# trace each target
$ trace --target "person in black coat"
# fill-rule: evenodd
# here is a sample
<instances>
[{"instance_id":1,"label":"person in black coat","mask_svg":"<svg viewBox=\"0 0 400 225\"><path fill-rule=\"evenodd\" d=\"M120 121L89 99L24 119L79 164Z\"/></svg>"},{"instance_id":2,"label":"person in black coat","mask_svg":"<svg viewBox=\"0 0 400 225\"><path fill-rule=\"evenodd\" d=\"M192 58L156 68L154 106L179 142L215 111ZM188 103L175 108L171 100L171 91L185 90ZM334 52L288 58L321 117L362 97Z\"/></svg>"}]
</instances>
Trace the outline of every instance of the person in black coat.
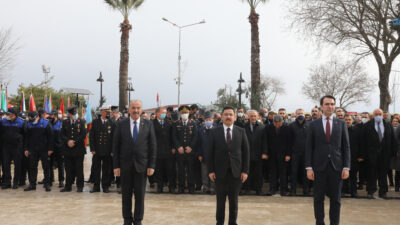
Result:
<instances>
[{"instance_id":1,"label":"person in black coat","mask_svg":"<svg viewBox=\"0 0 400 225\"><path fill-rule=\"evenodd\" d=\"M374 117L365 126L363 132L363 150L362 154L365 158L368 165L368 181L367 186L368 198L374 198L373 194L377 191L376 183L379 182L379 197L386 198L388 189L387 178L387 173L390 163L390 159L396 155L398 150L398 146L393 129L392 125L384 120L382 118L383 113L381 109L376 109L373 113Z\"/></svg>"},{"instance_id":2,"label":"person in black coat","mask_svg":"<svg viewBox=\"0 0 400 225\"><path fill-rule=\"evenodd\" d=\"M331 225L338 225L340 221L341 193L343 180L348 179L350 167L350 147L347 127L344 121L333 117L336 99L333 96L327 95L321 98L320 103L323 114L322 118L317 119L311 122L307 133L306 146L305 165L308 179L314 180L314 213L317 225L325 225L324 219L325 215L324 206L324 201L326 195L330 198L330 202L329 217Z\"/></svg>"},{"instance_id":3,"label":"person in black coat","mask_svg":"<svg viewBox=\"0 0 400 225\"><path fill-rule=\"evenodd\" d=\"M268 156L262 158L268 158L269 163L270 167L270 190L269 195L275 195L277 190L278 182L278 176L279 178L280 190L280 194L283 196L287 195L288 184L287 183L287 170L288 164L291 158L291 153L292 153L289 142L290 138L290 130L288 126L284 121L282 115L275 115L274 117L273 124L272 124L265 128L265 131L267 148L264 148L264 153Z\"/></svg>"},{"instance_id":4,"label":"person in black coat","mask_svg":"<svg viewBox=\"0 0 400 225\"><path fill-rule=\"evenodd\" d=\"M93 166L93 176L94 186L90 193L100 192L100 182L102 186L103 192L107 193L109 192L110 180L111 173L110 173L112 149L113 134L116 125L107 116L107 108L101 108L101 117L96 119L92 123L92 127L89 134L90 146L90 150L93 156L92 160Z\"/></svg>"},{"instance_id":5,"label":"person in black coat","mask_svg":"<svg viewBox=\"0 0 400 225\"><path fill-rule=\"evenodd\" d=\"M163 192L164 183L168 183L170 193L175 193L175 184L174 175L175 165L174 156L176 152L172 150L172 142L171 138L172 130L172 122L166 118L166 109L162 108L157 108L155 112L156 118L152 121L154 126L155 133L157 141L157 159L155 171L155 179L157 183L157 192L159 193Z\"/></svg>"},{"instance_id":6,"label":"person in black coat","mask_svg":"<svg viewBox=\"0 0 400 225\"><path fill-rule=\"evenodd\" d=\"M208 149L208 161L209 177L216 184L217 210L216 215L217 225L223 225L225 218L225 210L226 198L228 195L229 201L229 224L236 224L238 212L238 197L242 183L246 181L248 176L250 156L248 140L244 129L234 125L235 117L236 117L234 109L231 107L224 107L222 114L223 125L213 129L209 136Z\"/></svg>"},{"instance_id":7,"label":"person in black coat","mask_svg":"<svg viewBox=\"0 0 400 225\"><path fill-rule=\"evenodd\" d=\"M53 131L53 135L54 153L51 155L50 160L50 176L51 182L54 181L54 170L52 169L55 164L57 164L58 174L59 188L64 187L64 179L65 181L64 172L64 164L63 147L63 143L61 137L61 129L62 125L61 116L56 110L53 110L49 115L49 120L51 124Z\"/></svg>"},{"instance_id":8,"label":"person in black coat","mask_svg":"<svg viewBox=\"0 0 400 225\"><path fill-rule=\"evenodd\" d=\"M23 154L24 148L26 148L26 141L25 137L26 133L26 123L22 119L17 117L17 111L13 108L8 108L6 119L3 119L1 132L2 132L1 139L3 154L3 180L2 189L6 189L11 188L11 161L14 161L14 171L13 184L12 188L17 190L18 185L21 175L21 165Z\"/></svg>"},{"instance_id":9,"label":"person in black coat","mask_svg":"<svg viewBox=\"0 0 400 225\"><path fill-rule=\"evenodd\" d=\"M361 154L361 130L358 126L354 124L354 120L352 116L348 114L347 113L344 117L348 130L350 146L351 156L351 158L350 179L345 180L344 182L342 194L343 196L345 192L350 193L352 197L357 198L359 197L357 193L357 175L359 167L359 163L362 162L364 157Z\"/></svg>"},{"instance_id":10,"label":"person in black coat","mask_svg":"<svg viewBox=\"0 0 400 225\"><path fill-rule=\"evenodd\" d=\"M261 155L262 155L261 137L263 132L264 126L257 121L258 117L258 112L254 110L249 110L247 113L249 117L249 122L245 124L244 129L245 129L250 149L250 161L249 176L248 180L244 184L244 189L241 194L247 194L251 190L255 190L257 195L262 195L263 178L262 169L263 163Z\"/></svg>"},{"instance_id":11,"label":"person in black coat","mask_svg":"<svg viewBox=\"0 0 400 225\"><path fill-rule=\"evenodd\" d=\"M121 176L122 210L125 225L129 224L140 225L144 215L144 201L147 176L152 176L156 167L157 147L157 142L153 122L149 120L141 119L140 116L142 112L142 102L138 100L131 100L129 107L129 111L130 117L123 120L118 123L113 136L113 157L114 173L116 177ZM135 197L135 210L132 218L132 197L133 193Z\"/></svg>"},{"instance_id":12,"label":"person in black coat","mask_svg":"<svg viewBox=\"0 0 400 225\"><path fill-rule=\"evenodd\" d=\"M51 191L50 186L51 182L50 177L50 160L49 162L50 157L54 152L54 144L53 131L50 122L47 120L39 117L38 111L33 111L28 113L29 119L27 126L27 132L26 139L27 147L25 150L25 155L29 160L29 177L30 185L24 191L36 190L38 167L39 158L41 161L44 174L44 187L47 192Z\"/></svg>"},{"instance_id":13,"label":"person in black coat","mask_svg":"<svg viewBox=\"0 0 400 225\"><path fill-rule=\"evenodd\" d=\"M303 109L297 109L296 112L297 117L295 121L289 125L290 133L290 146L288 146L292 149L291 166L291 195L296 195L296 192L298 177L302 177L303 191L304 196L309 194L309 181L307 178L305 169L304 165L305 161L306 135L307 130L310 122L305 120L304 111Z\"/></svg>"},{"instance_id":14,"label":"person in black coat","mask_svg":"<svg viewBox=\"0 0 400 225\"><path fill-rule=\"evenodd\" d=\"M195 156L195 149L197 142L197 128L194 120L189 120L189 108L186 106L182 106L179 108L181 119L182 120L178 120L176 124L173 128L172 137L174 147L177 151L178 178L179 182L179 193L184 193L186 172L187 170L187 182L189 189L189 193L193 194L195 189L195 179L193 171Z\"/></svg>"},{"instance_id":15,"label":"person in black coat","mask_svg":"<svg viewBox=\"0 0 400 225\"><path fill-rule=\"evenodd\" d=\"M85 143L84 141L86 137L87 132L85 126L85 122L78 117L77 106L73 106L68 108L68 118L63 121L61 132L61 138L63 142L64 148L64 158L66 173L66 183L64 188L59 191L64 192L70 192L73 183L76 177L77 192L82 192L83 190L84 183L83 166L84 156L86 153Z\"/></svg>"}]
</instances>

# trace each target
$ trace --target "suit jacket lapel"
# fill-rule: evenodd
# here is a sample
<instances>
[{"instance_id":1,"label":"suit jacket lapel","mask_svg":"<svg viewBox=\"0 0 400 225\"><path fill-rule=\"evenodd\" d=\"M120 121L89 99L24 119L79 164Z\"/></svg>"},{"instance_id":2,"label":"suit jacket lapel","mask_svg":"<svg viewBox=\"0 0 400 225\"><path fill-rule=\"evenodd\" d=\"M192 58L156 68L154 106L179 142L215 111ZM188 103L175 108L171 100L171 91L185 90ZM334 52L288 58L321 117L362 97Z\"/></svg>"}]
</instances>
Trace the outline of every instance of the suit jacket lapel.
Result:
<instances>
[{"instance_id":1,"label":"suit jacket lapel","mask_svg":"<svg viewBox=\"0 0 400 225\"><path fill-rule=\"evenodd\" d=\"M136 140L136 144L144 134L144 133L143 131L145 122L144 122L142 118L140 121L140 123L139 132Z\"/></svg>"},{"instance_id":2,"label":"suit jacket lapel","mask_svg":"<svg viewBox=\"0 0 400 225\"><path fill-rule=\"evenodd\" d=\"M324 132L323 121L321 117L320 119L317 120L319 121L316 121L318 128L320 131L319 133L323 134L324 140L324 142L327 142L326 135L325 130Z\"/></svg>"},{"instance_id":3,"label":"suit jacket lapel","mask_svg":"<svg viewBox=\"0 0 400 225\"><path fill-rule=\"evenodd\" d=\"M336 137L336 134L339 130L339 126L338 128L339 124L338 119L334 118L333 119L332 123L333 125L330 139L331 142L333 138Z\"/></svg>"},{"instance_id":4,"label":"suit jacket lapel","mask_svg":"<svg viewBox=\"0 0 400 225\"><path fill-rule=\"evenodd\" d=\"M224 144L227 149L228 146L226 142L225 135L224 127L222 126L218 128L219 130L219 132L218 132L221 137L221 139L224 143Z\"/></svg>"},{"instance_id":5,"label":"suit jacket lapel","mask_svg":"<svg viewBox=\"0 0 400 225\"><path fill-rule=\"evenodd\" d=\"M132 146L134 145L132 133L130 126L130 119L128 119L125 125L124 132L126 132L130 138L129 138L132 145Z\"/></svg>"}]
</instances>

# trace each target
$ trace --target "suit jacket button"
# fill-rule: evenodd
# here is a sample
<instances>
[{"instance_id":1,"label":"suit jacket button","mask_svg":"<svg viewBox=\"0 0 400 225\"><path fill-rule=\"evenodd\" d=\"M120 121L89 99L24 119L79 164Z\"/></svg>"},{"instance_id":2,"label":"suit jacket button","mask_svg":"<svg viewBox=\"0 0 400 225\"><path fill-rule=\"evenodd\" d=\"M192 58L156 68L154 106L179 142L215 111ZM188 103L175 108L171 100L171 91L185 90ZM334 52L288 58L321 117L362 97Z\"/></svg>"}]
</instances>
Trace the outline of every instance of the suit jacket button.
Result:
<instances>
[{"instance_id":1,"label":"suit jacket button","mask_svg":"<svg viewBox=\"0 0 400 225\"><path fill-rule=\"evenodd\" d=\"M332 155L328 154L328 158L331 158L331 156Z\"/></svg>"}]
</instances>

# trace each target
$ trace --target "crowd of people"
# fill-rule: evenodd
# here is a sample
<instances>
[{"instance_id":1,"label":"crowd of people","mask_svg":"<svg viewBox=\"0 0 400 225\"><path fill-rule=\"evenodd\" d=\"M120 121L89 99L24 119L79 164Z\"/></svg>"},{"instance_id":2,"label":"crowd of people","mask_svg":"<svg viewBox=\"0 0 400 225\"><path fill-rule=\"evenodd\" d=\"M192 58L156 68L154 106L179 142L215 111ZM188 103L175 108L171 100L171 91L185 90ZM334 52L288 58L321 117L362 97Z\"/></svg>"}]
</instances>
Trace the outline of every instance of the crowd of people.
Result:
<instances>
[{"instance_id":1,"label":"crowd of people","mask_svg":"<svg viewBox=\"0 0 400 225\"><path fill-rule=\"evenodd\" d=\"M114 175L113 168L119 168L113 160L113 148L117 140L113 136L118 123L129 115L119 113L117 107L102 107L90 127L86 126L84 119L79 118L77 106L69 107L67 115L55 110L49 113L42 110L29 112L28 115L18 112L13 108L0 112L1 185L2 189L25 187L24 191L36 190L37 183L42 184L46 191L50 191L56 179L61 192L70 192L74 183L78 192L82 192L84 185L84 160L87 153L86 146L90 147L92 158L90 178L87 182L94 183L90 192L109 192L112 185L120 186L119 177ZM253 194L260 195L310 195L314 183L308 179L305 166L307 137L309 124L323 115L319 107L311 108L311 113L307 113L302 109L298 109L293 113L287 113L283 107L276 112L265 110L246 110L237 107L235 125L244 129L247 136L250 152L249 177L242 186L241 195ZM221 115L219 111L201 109L196 105L183 105L176 111L171 107L160 107L150 114L142 113L141 119L152 121L156 139L157 151L156 163L154 176L148 176L150 185L159 193L165 192L181 194L187 192L191 194L202 192L215 195L215 183L210 179L208 166L209 136L212 129L222 125ZM375 198L374 193L379 189L379 197L387 199L388 186L394 186L396 193L400 188L400 160L397 141L400 137L399 114L392 115L379 109L372 112L354 113L347 113L341 108L336 108L335 117L346 122L351 154L350 178L344 182L342 195L349 195L355 198L359 197L357 191L366 188L368 198ZM39 160L43 168L44 178L41 182L37 181ZM267 191L262 187L268 183L269 187ZM53 175L56 169L58 173L58 179ZM13 163L14 173L10 173Z\"/></svg>"}]
</instances>

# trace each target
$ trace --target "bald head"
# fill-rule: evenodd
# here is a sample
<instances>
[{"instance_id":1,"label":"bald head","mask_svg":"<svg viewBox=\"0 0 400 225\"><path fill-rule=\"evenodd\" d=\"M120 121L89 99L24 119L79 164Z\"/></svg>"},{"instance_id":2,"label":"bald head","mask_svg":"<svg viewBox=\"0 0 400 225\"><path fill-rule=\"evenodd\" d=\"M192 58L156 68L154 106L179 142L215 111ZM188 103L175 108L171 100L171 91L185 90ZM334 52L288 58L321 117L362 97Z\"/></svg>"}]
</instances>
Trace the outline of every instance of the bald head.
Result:
<instances>
[{"instance_id":1,"label":"bald head","mask_svg":"<svg viewBox=\"0 0 400 225\"><path fill-rule=\"evenodd\" d=\"M383 111L380 109L376 109L373 111L373 115L374 117L378 116L382 116L383 115Z\"/></svg>"},{"instance_id":2,"label":"bald head","mask_svg":"<svg viewBox=\"0 0 400 225\"><path fill-rule=\"evenodd\" d=\"M142 114L142 102L139 100L132 100L129 105L129 113L132 119L135 120L139 119L141 114Z\"/></svg>"}]
</instances>

